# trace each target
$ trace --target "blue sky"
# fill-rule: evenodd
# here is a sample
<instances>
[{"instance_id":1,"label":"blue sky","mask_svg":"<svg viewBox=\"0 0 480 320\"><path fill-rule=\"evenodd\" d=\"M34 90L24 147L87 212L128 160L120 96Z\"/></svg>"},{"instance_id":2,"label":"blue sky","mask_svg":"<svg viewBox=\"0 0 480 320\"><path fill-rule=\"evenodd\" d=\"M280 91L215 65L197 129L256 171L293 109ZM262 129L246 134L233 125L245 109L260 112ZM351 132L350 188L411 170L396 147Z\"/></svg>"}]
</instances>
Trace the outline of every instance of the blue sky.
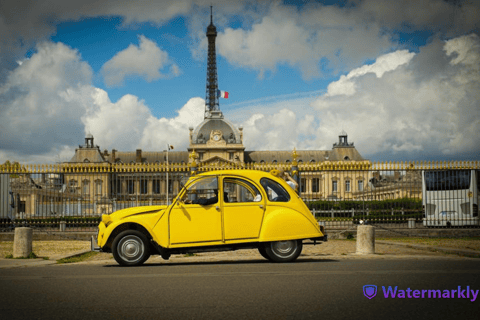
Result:
<instances>
[{"instance_id":1,"label":"blue sky","mask_svg":"<svg viewBox=\"0 0 480 320\"><path fill-rule=\"evenodd\" d=\"M214 6L214 23L217 27L217 62L219 88L230 93L229 99L220 99L220 108L231 122L244 128L246 150L330 149L341 131L345 130L363 156L372 160L478 160L480 124L479 91L480 41L478 35L479 1L448 2L439 0L394 2L381 0L349 1L180 1L87 1L75 4L54 0L42 1L3 1L0 15L0 161L42 162L67 161L87 133L92 133L101 149L131 151L140 148L147 151L163 150L167 142L182 150L188 146L188 127L194 126L203 120L206 78L206 28L209 23L210 3Z\"/></svg>"}]
</instances>

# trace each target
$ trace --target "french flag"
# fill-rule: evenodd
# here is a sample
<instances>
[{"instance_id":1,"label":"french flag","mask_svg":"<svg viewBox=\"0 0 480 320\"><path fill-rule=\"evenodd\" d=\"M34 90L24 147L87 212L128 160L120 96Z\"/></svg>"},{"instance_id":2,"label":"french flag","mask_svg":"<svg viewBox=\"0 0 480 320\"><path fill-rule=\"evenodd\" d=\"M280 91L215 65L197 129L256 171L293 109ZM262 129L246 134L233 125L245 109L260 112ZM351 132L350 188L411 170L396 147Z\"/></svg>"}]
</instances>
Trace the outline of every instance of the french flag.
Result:
<instances>
[{"instance_id":1,"label":"french flag","mask_svg":"<svg viewBox=\"0 0 480 320\"><path fill-rule=\"evenodd\" d=\"M224 98L228 98L229 94L228 92L224 91L218 90L218 97Z\"/></svg>"}]
</instances>

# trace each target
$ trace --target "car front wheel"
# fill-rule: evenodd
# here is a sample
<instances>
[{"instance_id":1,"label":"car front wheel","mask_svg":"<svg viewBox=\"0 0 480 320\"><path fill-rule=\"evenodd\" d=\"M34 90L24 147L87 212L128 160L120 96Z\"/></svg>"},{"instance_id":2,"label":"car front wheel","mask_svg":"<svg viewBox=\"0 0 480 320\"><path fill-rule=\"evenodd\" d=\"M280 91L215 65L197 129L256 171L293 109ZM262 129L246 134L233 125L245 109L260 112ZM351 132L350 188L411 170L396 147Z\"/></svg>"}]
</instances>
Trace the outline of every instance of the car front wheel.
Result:
<instances>
[{"instance_id":1,"label":"car front wheel","mask_svg":"<svg viewBox=\"0 0 480 320\"><path fill-rule=\"evenodd\" d=\"M280 241L267 243L265 247L265 251L271 261L278 262L290 262L296 260L301 253L303 245L302 244L302 240L288 240L286 241Z\"/></svg>"},{"instance_id":2,"label":"car front wheel","mask_svg":"<svg viewBox=\"0 0 480 320\"><path fill-rule=\"evenodd\" d=\"M135 266L142 265L150 256L148 241L144 234L136 230L126 230L117 235L113 242L112 251L113 255L115 259L120 265L127 266Z\"/></svg>"}]
</instances>

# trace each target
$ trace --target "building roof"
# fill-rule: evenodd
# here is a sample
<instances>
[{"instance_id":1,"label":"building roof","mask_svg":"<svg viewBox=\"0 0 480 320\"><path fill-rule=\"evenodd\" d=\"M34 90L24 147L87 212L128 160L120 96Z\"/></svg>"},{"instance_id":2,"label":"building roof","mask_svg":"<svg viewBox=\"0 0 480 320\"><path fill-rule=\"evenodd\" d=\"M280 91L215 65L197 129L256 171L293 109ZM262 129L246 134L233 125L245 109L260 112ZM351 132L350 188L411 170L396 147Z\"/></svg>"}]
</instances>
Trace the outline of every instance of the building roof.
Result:
<instances>
[{"instance_id":1,"label":"building roof","mask_svg":"<svg viewBox=\"0 0 480 320\"><path fill-rule=\"evenodd\" d=\"M117 151L111 153L107 156L107 160L112 163L114 162L126 163L136 163L137 157L137 152L128 152ZM149 152L141 151L141 155L142 163L165 163L167 156L167 151L157 152ZM188 163L189 159L188 151L168 151L168 157L169 163ZM113 154L115 154L115 162L113 157Z\"/></svg>"},{"instance_id":2,"label":"building roof","mask_svg":"<svg viewBox=\"0 0 480 320\"><path fill-rule=\"evenodd\" d=\"M219 130L222 132L223 138L228 144L238 144L242 143L240 134L240 130L234 127L234 125L227 120L223 118L206 118L203 122L198 125L193 132L192 137L192 144L204 144L210 139L210 135L213 130Z\"/></svg>"}]
</instances>

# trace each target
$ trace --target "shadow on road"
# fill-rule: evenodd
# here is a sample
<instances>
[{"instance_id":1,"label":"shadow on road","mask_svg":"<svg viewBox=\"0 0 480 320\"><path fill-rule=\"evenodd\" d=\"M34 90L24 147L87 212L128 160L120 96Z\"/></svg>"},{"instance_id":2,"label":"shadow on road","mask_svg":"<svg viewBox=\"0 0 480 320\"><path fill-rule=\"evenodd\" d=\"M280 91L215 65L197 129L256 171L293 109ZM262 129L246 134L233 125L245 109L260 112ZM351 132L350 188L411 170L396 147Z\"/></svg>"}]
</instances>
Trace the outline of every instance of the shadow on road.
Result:
<instances>
[{"instance_id":1,"label":"shadow on road","mask_svg":"<svg viewBox=\"0 0 480 320\"><path fill-rule=\"evenodd\" d=\"M331 259L313 258L302 258L294 262L288 263L274 263L263 259L253 260L234 260L212 261L194 261L176 262L154 263L147 263L141 266L136 266L141 268L152 267L156 267L163 266L161 267L178 266L187 266L196 265L200 266L205 265L229 265L262 264L274 264L278 265L308 263L317 262L338 262L338 260ZM111 265L104 265L103 267L109 268L112 267L124 267L117 264L113 264Z\"/></svg>"}]
</instances>

